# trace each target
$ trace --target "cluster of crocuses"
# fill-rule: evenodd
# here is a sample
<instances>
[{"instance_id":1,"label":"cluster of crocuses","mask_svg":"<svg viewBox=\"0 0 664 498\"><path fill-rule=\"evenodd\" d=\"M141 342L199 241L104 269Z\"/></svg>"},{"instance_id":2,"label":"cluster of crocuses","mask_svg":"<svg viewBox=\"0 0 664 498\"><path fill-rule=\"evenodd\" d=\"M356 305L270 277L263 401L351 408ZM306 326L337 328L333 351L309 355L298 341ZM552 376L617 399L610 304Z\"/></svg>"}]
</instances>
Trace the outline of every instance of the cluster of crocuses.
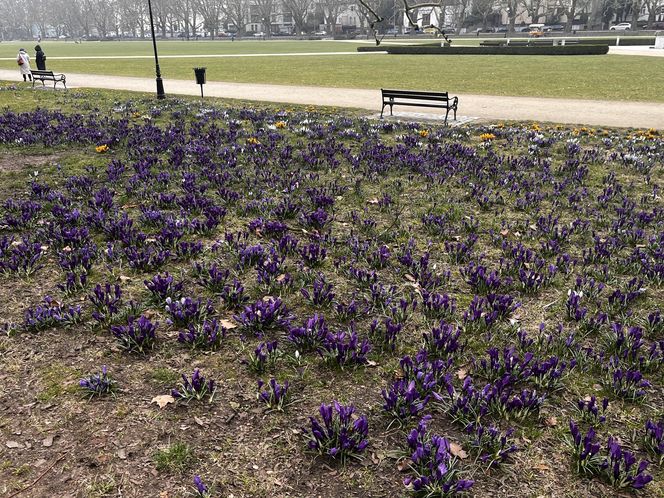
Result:
<instances>
[{"instance_id":1,"label":"cluster of crocuses","mask_svg":"<svg viewBox=\"0 0 664 498\"><path fill-rule=\"evenodd\" d=\"M419 422L417 428L411 430L407 437L408 448L410 452L408 464L414 475L404 479L405 486L413 492L414 496L420 497L439 496L444 497L453 496L468 490L473 486L475 481L461 478L458 466L458 460L452 453L449 440L444 437L431 433L426 429L431 417L423 417Z\"/></svg>"},{"instance_id":2,"label":"cluster of crocuses","mask_svg":"<svg viewBox=\"0 0 664 498\"><path fill-rule=\"evenodd\" d=\"M87 377L80 379L79 384L81 388L89 398L99 397L113 393L116 383L109 377L107 366L103 365L100 372L92 374Z\"/></svg>"},{"instance_id":3,"label":"cluster of crocuses","mask_svg":"<svg viewBox=\"0 0 664 498\"><path fill-rule=\"evenodd\" d=\"M638 460L633 452L624 449L618 440L610 436L603 452L601 444L597 440L597 435L595 430L591 425L585 434L573 420L569 421L570 437L570 444L576 472L590 476L599 476L616 488L624 488L641 489L653 480L652 475L645 473L650 463L646 460Z\"/></svg>"},{"instance_id":4,"label":"cluster of crocuses","mask_svg":"<svg viewBox=\"0 0 664 498\"><path fill-rule=\"evenodd\" d=\"M369 427L367 417L363 415L356 415L354 406L350 405L346 406L334 401L331 405L322 404L319 409L320 418L310 417L310 429L307 433L309 448L319 453L344 462L350 459L360 458L365 449L369 445L368 436Z\"/></svg>"},{"instance_id":5,"label":"cluster of crocuses","mask_svg":"<svg viewBox=\"0 0 664 498\"><path fill-rule=\"evenodd\" d=\"M319 120L307 113L289 113L287 126L276 126L285 116L250 109L196 112L191 107L168 110L178 125L158 126L121 119L74 116L44 111L0 114L0 144L105 145L107 163L52 180L45 174L31 179L27 192L5 201L0 211L0 271L6 279L29 277L55 266L64 299L85 304L68 305L51 298L27 310L23 329L38 330L77 323L87 318L109 327L123 349L146 352L156 345L157 322L177 333L178 341L193 348L219 349L229 332L221 319L233 317L243 340L252 341L246 361L252 371L273 375L259 387L258 399L275 409L287 405L289 387L277 359L297 353L298 361L321 361L344 368L401 360L397 379L385 379L381 395L387 417L404 425L434 411L460 424L466 445L487 466L496 467L513 453L520 423L534 423L545 400L565 399L569 374L600 381L611 400L640 401L661 385L664 321L650 299L664 280L661 193L654 176L664 156L661 138L592 137L571 132L509 127L422 130L416 125L341 118ZM407 485L416 493L454 494L471 485L458 478L447 440L424 433L412 449L415 474ZM311 448L334 458L360 455L367 441L365 424L345 423L350 408L324 405ZM606 424L606 402L590 398L577 405L584 421ZM213 390L196 371L177 392L195 397ZM614 448L611 464L639 484L630 460ZM661 422L651 422L646 431L649 452L661 448ZM519 329L520 319L546 321L538 331ZM125 276L146 284L143 291L121 286ZM595 165L612 161L611 172L595 178ZM493 135L489 148L476 145L482 133Z\"/></svg>"},{"instance_id":6,"label":"cluster of crocuses","mask_svg":"<svg viewBox=\"0 0 664 498\"><path fill-rule=\"evenodd\" d=\"M207 397L209 402L211 402L214 396L216 388L214 380L208 379L207 381L198 368L196 368L190 378L183 374L182 375L183 380L177 389L172 389L171 394L176 400L187 402L193 400L201 401Z\"/></svg>"},{"instance_id":7,"label":"cluster of crocuses","mask_svg":"<svg viewBox=\"0 0 664 498\"><path fill-rule=\"evenodd\" d=\"M23 329L30 331L36 331L59 326L69 326L77 323L81 320L82 308L80 305L65 305L56 301L49 296L46 296L42 303L33 308L26 310L23 323Z\"/></svg>"}]
</instances>

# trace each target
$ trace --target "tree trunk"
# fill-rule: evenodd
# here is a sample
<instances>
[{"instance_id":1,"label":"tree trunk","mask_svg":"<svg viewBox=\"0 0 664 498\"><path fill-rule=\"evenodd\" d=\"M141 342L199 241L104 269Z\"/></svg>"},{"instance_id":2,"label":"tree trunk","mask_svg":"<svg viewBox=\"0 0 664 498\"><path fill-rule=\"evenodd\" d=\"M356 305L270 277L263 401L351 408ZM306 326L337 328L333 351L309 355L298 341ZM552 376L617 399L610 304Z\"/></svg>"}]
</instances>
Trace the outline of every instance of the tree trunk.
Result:
<instances>
[{"instance_id":1,"label":"tree trunk","mask_svg":"<svg viewBox=\"0 0 664 498\"><path fill-rule=\"evenodd\" d=\"M565 33L570 33L572 30L572 28L576 11L577 0L571 0L570 4L569 9L565 12L567 19L564 29Z\"/></svg>"},{"instance_id":2,"label":"tree trunk","mask_svg":"<svg viewBox=\"0 0 664 498\"><path fill-rule=\"evenodd\" d=\"M656 18L656 5L653 5L649 7L649 11L647 23L647 29L651 30L654 29L654 25Z\"/></svg>"},{"instance_id":3,"label":"tree trunk","mask_svg":"<svg viewBox=\"0 0 664 498\"><path fill-rule=\"evenodd\" d=\"M638 30L638 20L640 13L641 5L640 0L632 0L631 6L632 14L631 25L631 29L635 31Z\"/></svg>"},{"instance_id":4,"label":"tree trunk","mask_svg":"<svg viewBox=\"0 0 664 498\"><path fill-rule=\"evenodd\" d=\"M508 33L514 33L514 27L516 22L516 18L518 14L518 5L516 0L511 0L507 3L508 21Z\"/></svg>"}]
</instances>

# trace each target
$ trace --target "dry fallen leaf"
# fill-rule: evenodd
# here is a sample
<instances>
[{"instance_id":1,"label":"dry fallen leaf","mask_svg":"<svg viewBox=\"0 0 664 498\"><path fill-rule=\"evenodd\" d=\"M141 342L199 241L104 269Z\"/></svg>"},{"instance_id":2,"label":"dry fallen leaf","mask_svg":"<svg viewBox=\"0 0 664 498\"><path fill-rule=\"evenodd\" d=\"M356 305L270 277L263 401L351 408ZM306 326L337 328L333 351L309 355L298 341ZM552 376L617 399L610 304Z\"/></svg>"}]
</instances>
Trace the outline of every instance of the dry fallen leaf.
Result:
<instances>
[{"instance_id":1,"label":"dry fallen leaf","mask_svg":"<svg viewBox=\"0 0 664 498\"><path fill-rule=\"evenodd\" d=\"M373 198L368 201L369 204L378 204L379 200L377 198Z\"/></svg>"},{"instance_id":2,"label":"dry fallen leaf","mask_svg":"<svg viewBox=\"0 0 664 498\"><path fill-rule=\"evenodd\" d=\"M204 426L205 424L203 420L198 417L194 417L194 421L200 426Z\"/></svg>"},{"instance_id":3,"label":"dry fallen leaf","mask_svg":"<svg viewBox=\"0 0 664 498\"><path fill-rule=\"evenodd\" d=\"M53 444L54 438L52 435L47 437L42 441L42 445L45 447L51 447Z\"/></svg>"},{"instance_id":4,"label":"dry fallen leaf","mask_svg":"<svg viewBox=\"0 0 664 498\"><path fill-rule=\"evenodd\" d=\"M413 276L409 274L405 274L404 277L411 282L416 282L416 280Z\"/></svg>"},{"instance_id":5,"label":"dry fallen leaf","mask_svg":"<svg viewBox=\"0 0 664 498\"><path fill-rule=\"evenodd\" d=\"M550 427L557 426L558 424L557 418L554 416L552 416L545 419L545 424Z\"/></svg>"},{"instance_id":6,"label":"dry fallen leaf","mask_svg":"<svg viewBox=\"0 0 664 498\"><path fill-rule=\"evenodd\" d=\"M7 441L5 445L9 448L15 449L13 448L22 448L23 446L22 444L15 441Z\"/></svg>"},{"instance_id":7,"label":"dry fallen leaf","mask_svg":"<svg viewBox=\"0 0 664 498\"><path fill-rule=\"evenodd\" d=\"M457 457L462 460L467 458L468 456L467 452L458 444L454 442L450 442L450 450L451 454Z\"/></svg>"},{"instance_id":8,"label":"dry fallen leaf","mask_svg":"<svg viewBox=\"0 0 664 498\"><path fill-rule=\"evenodd\" d=\"M151 403L157 403L160 408L164 408L167 405L171 403L175 403L175 398L172 397L174 396L168 395L158 395L160 396L155 396L151 401Z\"/></svg>"},{"instance_id":9,"label":"dry fallen leaf","mask_svg":"<svg viewBox=\"0 0 664 498\"><path fill-rule=\"evenodd\" d=\"M456 373L458 379L462 380L466 378L468 373L467 369L465 368L460 368Z\"/></svg>"},{"instance_id":10,"label":"dry fallen leaf","mask_svg":"<svg viewBox=\"0 0 664 498\"><path fill-rule=\"evenodd\" d=\"M227 319L221 319L219 322L221 326L227 329L232 329L237 328L237 324Z\"/></svg>"},{"instance_id":11,"label":"dry fallen leaf","mask_svg":"<svg viewBox=\"0 0 664 498\"><path fill-rule=\"evenodd\" d=\"M125 449L121 448L116 453L117 457L122 460L124 460L127 458Z\"/></svg>"}]
</instances>

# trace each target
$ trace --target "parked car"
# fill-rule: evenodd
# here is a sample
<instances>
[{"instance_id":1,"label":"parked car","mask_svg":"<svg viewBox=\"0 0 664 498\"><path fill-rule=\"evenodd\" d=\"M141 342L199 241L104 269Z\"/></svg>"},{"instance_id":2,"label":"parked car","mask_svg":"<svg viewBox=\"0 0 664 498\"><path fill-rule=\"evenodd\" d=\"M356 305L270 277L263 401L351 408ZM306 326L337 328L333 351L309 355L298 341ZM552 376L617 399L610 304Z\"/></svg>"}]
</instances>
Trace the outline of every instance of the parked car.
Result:
<instances>
[{"instance_id":1,"label":"parked car","mask_svg":"<svg viewBox=\"0 0 664 498\"><path fill-rule=\"evenodd\" d=\"M617 24L608 28L611 30L617 31L621 31L630 30L631 28L631 23L626 22L622 22L622 23Z\"/></svg>"},{"instance_id":2,"label":"parked car","mask_svg":"<svg viewBox=\"0 0 664 498\"><path fill-rule=\"evenodd\" d=\"M544 36L544 24L540 23L534 23L529 25L528 30L529 28L529 36L531 37L538 38Z\"/></svg>"},{"instance_id":3,"label":"parked car","mask_svg":"<svg viewBox=\"0 0 664 498\"><path fill-rule=\"evenodd\" d=\"M314 35L319 36L323 36L327 35L326 31L324 30L320 30L322 31L316 31L314 34Z\"/></svg>"},{"instance_id":4,"label":"parked car","mask_svg":"<svg viewBox=\"0 0 664 498\"><path fill-rule=\"evenodd\" d=\"M545 32L558 31L562 31L564 30L564 26L559 24L556 24L552 25L548 25L544 26L544 30Z\"/></svg>"}]
</instances>

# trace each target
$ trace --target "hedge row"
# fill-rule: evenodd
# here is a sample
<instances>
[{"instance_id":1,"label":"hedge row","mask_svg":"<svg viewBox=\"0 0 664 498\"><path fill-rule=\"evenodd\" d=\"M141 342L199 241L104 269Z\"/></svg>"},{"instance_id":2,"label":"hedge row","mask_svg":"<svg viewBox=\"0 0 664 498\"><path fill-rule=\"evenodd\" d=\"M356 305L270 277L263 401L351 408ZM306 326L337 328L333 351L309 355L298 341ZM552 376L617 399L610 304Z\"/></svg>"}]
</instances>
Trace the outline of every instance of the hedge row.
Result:
<instances>
[{"instance_id":1,"label":"hedge row","mask_svg":"<svg viewBox=\"0 0 664 498\"><path fill-rule=\"evenodd\" d=\"M358 47L357 50L361 52L378 51L386 51L390 54L407 55L599 55L608 53L608 45L578 45L556 46L521 46L517 47L513 46L491 47L459 46L443 47L437 46L392 46L386 45L381 47Z\"/></svg>"}]
</instances>

